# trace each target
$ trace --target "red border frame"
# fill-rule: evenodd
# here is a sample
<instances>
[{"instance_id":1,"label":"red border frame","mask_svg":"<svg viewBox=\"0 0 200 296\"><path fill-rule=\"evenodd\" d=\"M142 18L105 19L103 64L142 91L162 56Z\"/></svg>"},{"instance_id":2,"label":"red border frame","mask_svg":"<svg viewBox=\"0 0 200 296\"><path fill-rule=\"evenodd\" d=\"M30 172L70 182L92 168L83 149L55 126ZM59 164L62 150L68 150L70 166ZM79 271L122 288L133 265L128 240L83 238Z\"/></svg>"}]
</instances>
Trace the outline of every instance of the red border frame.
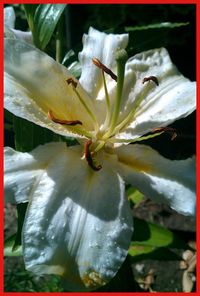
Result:
<instances>
[{"instance_id":1,"label":"red border frame","mask_svg":"<svg viewBox=\"0 0 200 296\"><path fill-rule=\"evenodd\" d=\"M45 3L52 3L50 2L57 3L78 4L197 4L198 0L123 0L88 0L84 1L78 0L57 0L53 1L43 0L40 1L36 0L35 1L33 0L19 1L10 0L6 1L3 1L5 5L6 4L19 4L23 3L27 4L30 3L35 4L40 3L38 4Z\"/></svg>"},{"instance_id":2,"label":"red border frame","mask_svg":"<svg viewBox=\"0 0 200 296\"><path fill-rule=\"evenodd\" d=\"M200 61L200 56L198 52L200 52L200 0L123 0L103 0L99 1L95 0L82 1L78 0L58 0L54 1L42 0L39 1L35 0L19 1L9 0L7 1L2 1L0 4L0 38L1 36L0 49L2 54L0 56L0 64L3 65L3 4L9 4L34 3L32 4L41 3L49 3L51 2L56 3L79 4L196 4L196 59L197 95L198 99L200 96L200 87L199 89L200 75L199 69ZM4 272L3 263L3 198L0 198L0 207L2 210L2 215L0 215L0 226L2 231L0 231L0 287L0 295L11 296L15 294L24 295L30 295L30 293L12 292L3 292L3 276ZM197 130L197 139L196 143L197 159L197 168L199 167L200 156L198 152L199 146L199 136L200 118L198 115L196 120ZM197 278L197 285L196 292L191 293L187 293L187 295L198 295L200 292L200 287L199 282L200 278L199 259L198 252L197 254L197 270L196 274ZM2 132L0 138L0 144L3 148L3 108L0 108L0 125L2 128ZM3 197L3 156L0 160L0 173L2 177L0 184L0 191ZM143 292L119 293L113 292L108 293L114 295L128 295L132 294L139 295L149 295L149 293ZM200 196L200 182L198 182L200 178L199 170L197 169L197 196ZM198 226L200 223L200 216L197 214L197 250L199 247L199 241ZM65 295L70 294L65 292L61 293L50 293L44 292L46 293L34 293L40 295L50 295L54 294ZM159 292L155 295L163 295L167 296L174 295L178 294L175 292L163 293L165 292ZM1 71L0 90L2 94L3 94L3 71ZM74 296L81 295L91 295L91 293L73 293ZM106 293L92 292L93 295L101 295ZM197 211L199 211L200 204L197 198ZM197 100L197 113L199 108L199 100ZM186 294L180 291L179 295L184 295ZM3 95L2 96L2 103L3 101Z\"/></svg>"}]
</instances>

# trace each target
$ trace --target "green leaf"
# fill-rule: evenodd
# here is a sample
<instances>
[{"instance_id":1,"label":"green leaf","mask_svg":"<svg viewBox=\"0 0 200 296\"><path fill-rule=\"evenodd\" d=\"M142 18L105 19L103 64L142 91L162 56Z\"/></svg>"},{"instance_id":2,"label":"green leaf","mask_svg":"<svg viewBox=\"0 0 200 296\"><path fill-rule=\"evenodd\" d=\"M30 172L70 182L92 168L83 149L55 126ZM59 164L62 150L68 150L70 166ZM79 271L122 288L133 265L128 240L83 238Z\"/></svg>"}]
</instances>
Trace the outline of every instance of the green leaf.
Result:
<instances>
[{"instance_id":1,"label":"green leaf","mask_svg":"<svg viewBox=\"0 0 200 296\"><path fill-rule=\"evenodd\" d=\"M72 63L68 68L68 69L72 75L76 77L77 78L79 78L81 74L81 67L79 62L76 61Z\"/></svg>"},{"instance_id":2,"label":"green leaf","mask_svg":"<svg viewBox=\"0 0 200 296\"><path fill-rule=\"evenodd\" d=\"M129 248L128 254L132 256L135 256L143 254L147 254L154 251L155 249L155 247L146 245L138 244L140 245L134 244L136 245L131 245Z\"/></svg>"},{"instance_id":3,"label":"green leaf","mask_svg":"<svg viewBox=\"0 0 200 296\"><path fill-rule=\"evenodd\" d=\"M159 248L171 248L184 249L188 247L188 245L181 239L171 231L159 225L154 224L150 222L148 222L138 218L134 218L134 231L131 244L129 250L129 254L132 256L137 256L143 254L151 253Z\"/></svg>"},{"instance_id":4,"label":"green leaf","mask_svg":"<svg viewBox=\"0 0 200 296\"><path fill-rule=\"evenodd\" d=\"M4 256L22 256L22 247L20 244L20 246L18 245L17 247L13 248L15 243L16 235L15 233L14 235L13 235L5 240L4 243Z\"/></svg>"},{"instance_id":5,"label":"green leaf","mask_svg":"<svg viewBox=\"0 0 200 296\"><path fill-rule=\"evenodd\" d=\"M77 78L79 78L81 74L81 68L80 64L76 59L76 55L74 51L73 50L69 50L64 57L62 63L63 64L66 66L71 73L71 74Z\"/></svg>"},{"instance_id":6,"label":"green leaf","mask_svg":"<svg viewBox=\"0 0 200 296\"><path fill-rule=\"evenodd\" d=\"M137 262L143 260L147 260L147 259L167 261L168 260L181 260L181 256L175 253L174 251L167 248L155 248L150 246L142 245L135 245L130 247L128 252L131 257L133 262Z\"/></svg>"},{"instance_id":7,"label":"green leaf","mask_svg":"<svg viewBox=\"0 0 200 296\"><path fill-rule=\"evenodd\" d=\"M38 41L38 46L43 50L47 45L51 38L57 24L64 9L66 5L67 4L43 4L39 5L35 13L34 19L35 31L34 35L35 39Z\"/></svg>"},{"instance_id":8,"label":"green leaf","mask_svg":"<svg viewBox=\"0 0 200 296\"><path fill-rule=\"evenodd\" d=\"M132 240L132 244L139 244L156 247L165 247L169 245L173 242L173 233L167 229L164 228L159 225L154 224L150 222L148 222L138 218L134 218L134 226L135 230L133 234Z\"/></svg>"},{"instance_id":9,"label":"green leaf","mask_svg":"<svg viewBox=\"0 0 200 296\"><path fill-rule=\"evenodd\" d=\"M139 191L131 187L127 189L126 193L129 201L133 202L135 205L139 205L144 199L144 195Z\"/></svg>"},{"instance_id":10,"label":"green leaf","mask_svg":"<svg viewBox=\"0 0 200 296\"><path fill-rule=\"evenodd\" d=\"M57 24L61 16L61 15L65 8L66 4L42 4L37 6L35 10L34 9L32 4L29 8L29 5L24 5L24 6L26 13L28 22L33 35L34 44L39 48L43 50L45 49L51 38Z\"/></svg>"},{"instance_id":11,"label":"green leaf","mask_svg":"<svg viewBox=\"0 0 200 296\"><path fill-rule=\"evenodd\" d=\"M71 60L75 58L75 56L76 56L74 51L73 50L69 50L65 55L62 61L62 64L68 66Z\"/></svg>"},{"instance_id":12,"label":"green leaf","mask_svg":"<svg viewBox=\"0 0 200 296\"><path fill-rule=\"evenodd\" d=\"M142 26L126 27L125 26L125 31L128 32L139 31L153 29L162 29L164 28L171 29L184 26L188 26L189 24L189 22L181 23L176 23L166 22L162 22L164 23L159 23L146 25Z\"/></svg>"},{"instance_id":13,"label":"green leaf","mask_svg":"<svg viewBox=\"0 0 200 296\"><path fill-rule=\"evenodd\" d=\"M13 121L14 125L15 141L15 147L17 151L28 152L30 151L39 145L44 144L48 142L55 141L59 141L60 137L56 134L45 128L38 126L33 123L21 118L14 116L14 120Z\"/></svg>"},{"instance_id":14,"label":"green leaf","mask_svg":"<svg viewBox=\"0 0 200 296\"><path fill-rule=\"evenodd\" d=\"M23 7L24 8L27 19L27 21L29 25L30 30L33 32L34 30L34 18L35 12L37 8L40 5L36 4L24 4Z\"/></svg>"},{"instance_id":15,"label":"green leaf","mask_svg":"<svg viewBox=\"0 0 200 296\"><path fill-rule=\"evenodd\" d=\"M135 230L133 234L132 240L132 244L139 244L139 243L155 247L162 247L181 248L185 248L189 246L177 235L174 232L154 223L148 222L138 218L134 218L134 226Z\"/></svg>"}]
</instances>

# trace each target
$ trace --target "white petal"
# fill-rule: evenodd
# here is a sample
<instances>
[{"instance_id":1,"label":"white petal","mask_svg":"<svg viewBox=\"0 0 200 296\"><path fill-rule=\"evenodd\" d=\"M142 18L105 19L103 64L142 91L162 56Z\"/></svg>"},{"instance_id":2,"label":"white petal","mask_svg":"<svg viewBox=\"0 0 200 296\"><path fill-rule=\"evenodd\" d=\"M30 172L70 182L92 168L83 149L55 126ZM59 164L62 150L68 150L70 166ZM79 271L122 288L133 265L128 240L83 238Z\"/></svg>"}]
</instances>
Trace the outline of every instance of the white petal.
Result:
<instances>
[{"instance_id":1,"label":"white petal","mask_svg":"<svg viewBox=\"0 0 200 296\"><path fill-rule=\"evenodd\" d=\"M166 49L163 48L152 50L138 54L129 60L126 67L126 72L128 88L125 91L130 93L125 96L126 100L125 99L124 110L122 116L125 118L130 111L140 101L141 101L136 111L131 123L125 131L116 136L119 138L135 138L148 132L155 128L169 125L171 123L176 120L187 116L195 110L196 106L196 86L195 82L191 82L179 73L176 67L172 63ZM142 84L144 77L154 76L158 78L159 86L158 86L152 81ZM128 83L132 80L132 84Z\"/></svg>"},{"instance_id":2,"label":"white petal","mask_svg":"<svg viewBox=\"0 0 200 296\"><path fill-rule=\"evenodd\" d=\"M147 146L135 144L134 145L124 146L116 149L120 164L120 168L126 182L131 184L138 189L148 197L160 202L164 202L170 205L170 207L174 209L178 212L187 215L195 215L196 202L195 189L195 159L193 158L182 160L170 160L166 159L160 155L154 150Z\"/></svg>"},{"instance_id":3,"label":"white petal","mask_svg":"<svg viewBox=\"0 0 200 296\"><path fill-rule=\"evenodd\" d=\"M61 275L65 284L66 289L80 291L95 289L103 285L113 277L126 257L131 238L132 228L132 223L131 212L127 201L124 195L124 183L120 176L111 169L116 163L116 159L111 156L107 156L102 163L103 168L97 172L93 171L88 165L85 160L81 159L81 152L79 147L67 148L54 158L38 183L37 188L28 209L23 231L23 240L25 264L27 269L40 274L47 273L53 273Z\"/></svg>"},{"instance_id":4,"label":"white petal","mask_svg":"<svg viewBox=\"0 0 200 296\"><path fill-rule=\"evenodd\" d=\"M83 50L79 54L79 58L82 69L82 73L79 81L84 88L90 95L94 100L97 98L97 94L102 86L102 77L101 70L94 65L92 61L93 58L97 58L110 69L114 71L116 70L115 54L117 50L122 49L127 47L128 41L128 34L108 34L98 31L91 27L90 28L88 34L83 36Z\"/></svg>"},{"instance_id":5,"label":"white petal","mask_svg":"<svg viewBox=\"0 0 200 296\"><path fill-rule=\"evenodd\" d=\"M78 120L83 123L83 127L87 129L92 128L91 119L72 89L72 87L67 84L66 80L70 77L72 77L65 67L57 63L49 56L32 46L17 39L5 39L4 43L5 47L4 65L5 67L5 108L16 115L24 118L37 124L48 128L62 135L71 135L76 134L77 127L72 128L72 127L61 125L53 122L47 118L48 109L52 111L54 116L59 119L70 120ZM86 104L90 105L87 95L80 86L76 87L84 99Z\"/></svg>"},{"instance_id":6,"label":"white petal","mask_svg":"<svg viewBox=\"0 0 200 296\"><path fill-rule=\"evenodd\" d=\"M15 22L15 13L13 7L9 6L10 7L5 7L4 10L4 26L6 26L10 28L14 28Z\"/></svg>"},{"instance_id":7,"label":"white petal","mask_svg":"<svg viewBox=\"0 0 200 296\"><path fill-rule=\"evenodd\" d=\"M40 146L36 148L33 152L29 153L18 152L9 147L4 147L4 193L6 202L20 203L29 201L37 188L37 183L42 177L43 173L47 166L49 161L59 154L66 147L65 143L51 143L44 146Z\"/></svg>"},{"instance_id":8,"label":"white petal","mask_svg":"<svg viewBox=\"0 0 200 296\"><path fill-rule=\"evenodd\" d=\"M14 29L12 30L16 37L17 38L18 38L28 43L33 44L33 42L32 33L30 32L25 32L20 30L16 30Z\"/></svg>"},{"instance_id":9,"label":"white petal","mask_svg":"<svg viewBox=\"0 0 200 296\"><path fill-rule=\"evenodd\" d=\"M10 38L18 38L25 41L26 42L33 44L32 37L32 33L30 32L26 32L19 30L15 30L14 28L15 22L16 16L15 18L15 13L13 7L9 6L9 7L4 8L4 36Z\"/></svg>"},{"instance_id":10,"label":"white petal","mask_svg":"<svg viewBox=\"0 0 200 296\"><path fill-rule=\"evenodd\" d=\"M7 27L4 27L4 37L14 39L21 39L21 40L31 44L33 44L32 33L30 32L26 32L19 30L11 29Z\"/></svg>"}]
</instances>

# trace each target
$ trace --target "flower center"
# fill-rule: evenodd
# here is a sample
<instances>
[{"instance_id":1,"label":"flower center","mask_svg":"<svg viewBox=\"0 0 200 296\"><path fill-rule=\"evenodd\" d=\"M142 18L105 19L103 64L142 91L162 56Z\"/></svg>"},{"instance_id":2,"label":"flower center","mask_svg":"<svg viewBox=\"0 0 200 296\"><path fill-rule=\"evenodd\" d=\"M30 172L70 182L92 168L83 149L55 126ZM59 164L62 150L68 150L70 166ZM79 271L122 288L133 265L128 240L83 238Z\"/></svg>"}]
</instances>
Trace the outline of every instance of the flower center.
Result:
<instances>
[{"instance_id":1,"label":"flower center","mask_svg":"<svg viewBox=\"0 0 200 296\"><path fill-rule=\"evenodd\" d=\"M135 113L143 98L140 97L139 100L134 102L134 104L126 117L120 120L119 119L119 115L121 107L124 81L125 67L128 57L126 52L124 49L116 52L117 75L116 75L96 58L92 59L93 63L101 70L104 89L105 94L106 110L105 120L102 129L100 129L97 118L91 109L84 100L81 95L78 88L78 82L71 78L67 79L66 82L71 85L77 98L88 114L91 117L94 129L93 131L88 131L84 129L84 121L83 123L79 120L69 120L59 119L54 116L52 110L49 110L48 115L49 119L56 123L71 126L73 126L73 130L89 139L85 143L84 155L88 164L93 170L98 171L103 167L100 164L96 165L96 160L92 157L105 146L108 141L111 143L116 140L112 141L112 137L126 127L133 120ZM144 140L162 134L164 131L172 134L171 140L173 140L177 135L175 131L171 128L158 128L152 131L152 135L140 137L139 139L127 140L129 142L134 142ZM112 105L110 100L105 78L105 74L109 75L117 84L116 87L116 95L115 100ZM144 77L142 84L152 81L158 86L159 84L158 79L154 76ZM122 140L122 142L126 142L126 140ZM78 124L82 127L77 127Z\"/></svg>"}]
</instances>

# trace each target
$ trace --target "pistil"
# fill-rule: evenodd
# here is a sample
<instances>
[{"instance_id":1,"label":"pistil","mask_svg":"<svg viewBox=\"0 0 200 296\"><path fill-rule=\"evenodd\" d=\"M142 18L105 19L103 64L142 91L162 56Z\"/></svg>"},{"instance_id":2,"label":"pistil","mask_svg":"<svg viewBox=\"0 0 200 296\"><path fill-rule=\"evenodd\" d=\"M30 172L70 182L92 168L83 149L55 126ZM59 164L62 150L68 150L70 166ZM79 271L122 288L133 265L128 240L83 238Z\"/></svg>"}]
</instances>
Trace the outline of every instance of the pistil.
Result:
<instances>
[{"instance_id":1,"label":"pistil","mask_svg":"<svg viewBox=\"0 0 200 296\"><path fill-rule=\"evenodd\" d=\"M105 139L109 138L115 128L118 118L120 110L122 98L123 87L124 81L125 65L128 58L128 56L125 50L123 49L116 53L117 71L117 91L116 100L114 104L114 110L111 116L108 132L104 135L103 139Z\"/></svg>"}]
</instances>

